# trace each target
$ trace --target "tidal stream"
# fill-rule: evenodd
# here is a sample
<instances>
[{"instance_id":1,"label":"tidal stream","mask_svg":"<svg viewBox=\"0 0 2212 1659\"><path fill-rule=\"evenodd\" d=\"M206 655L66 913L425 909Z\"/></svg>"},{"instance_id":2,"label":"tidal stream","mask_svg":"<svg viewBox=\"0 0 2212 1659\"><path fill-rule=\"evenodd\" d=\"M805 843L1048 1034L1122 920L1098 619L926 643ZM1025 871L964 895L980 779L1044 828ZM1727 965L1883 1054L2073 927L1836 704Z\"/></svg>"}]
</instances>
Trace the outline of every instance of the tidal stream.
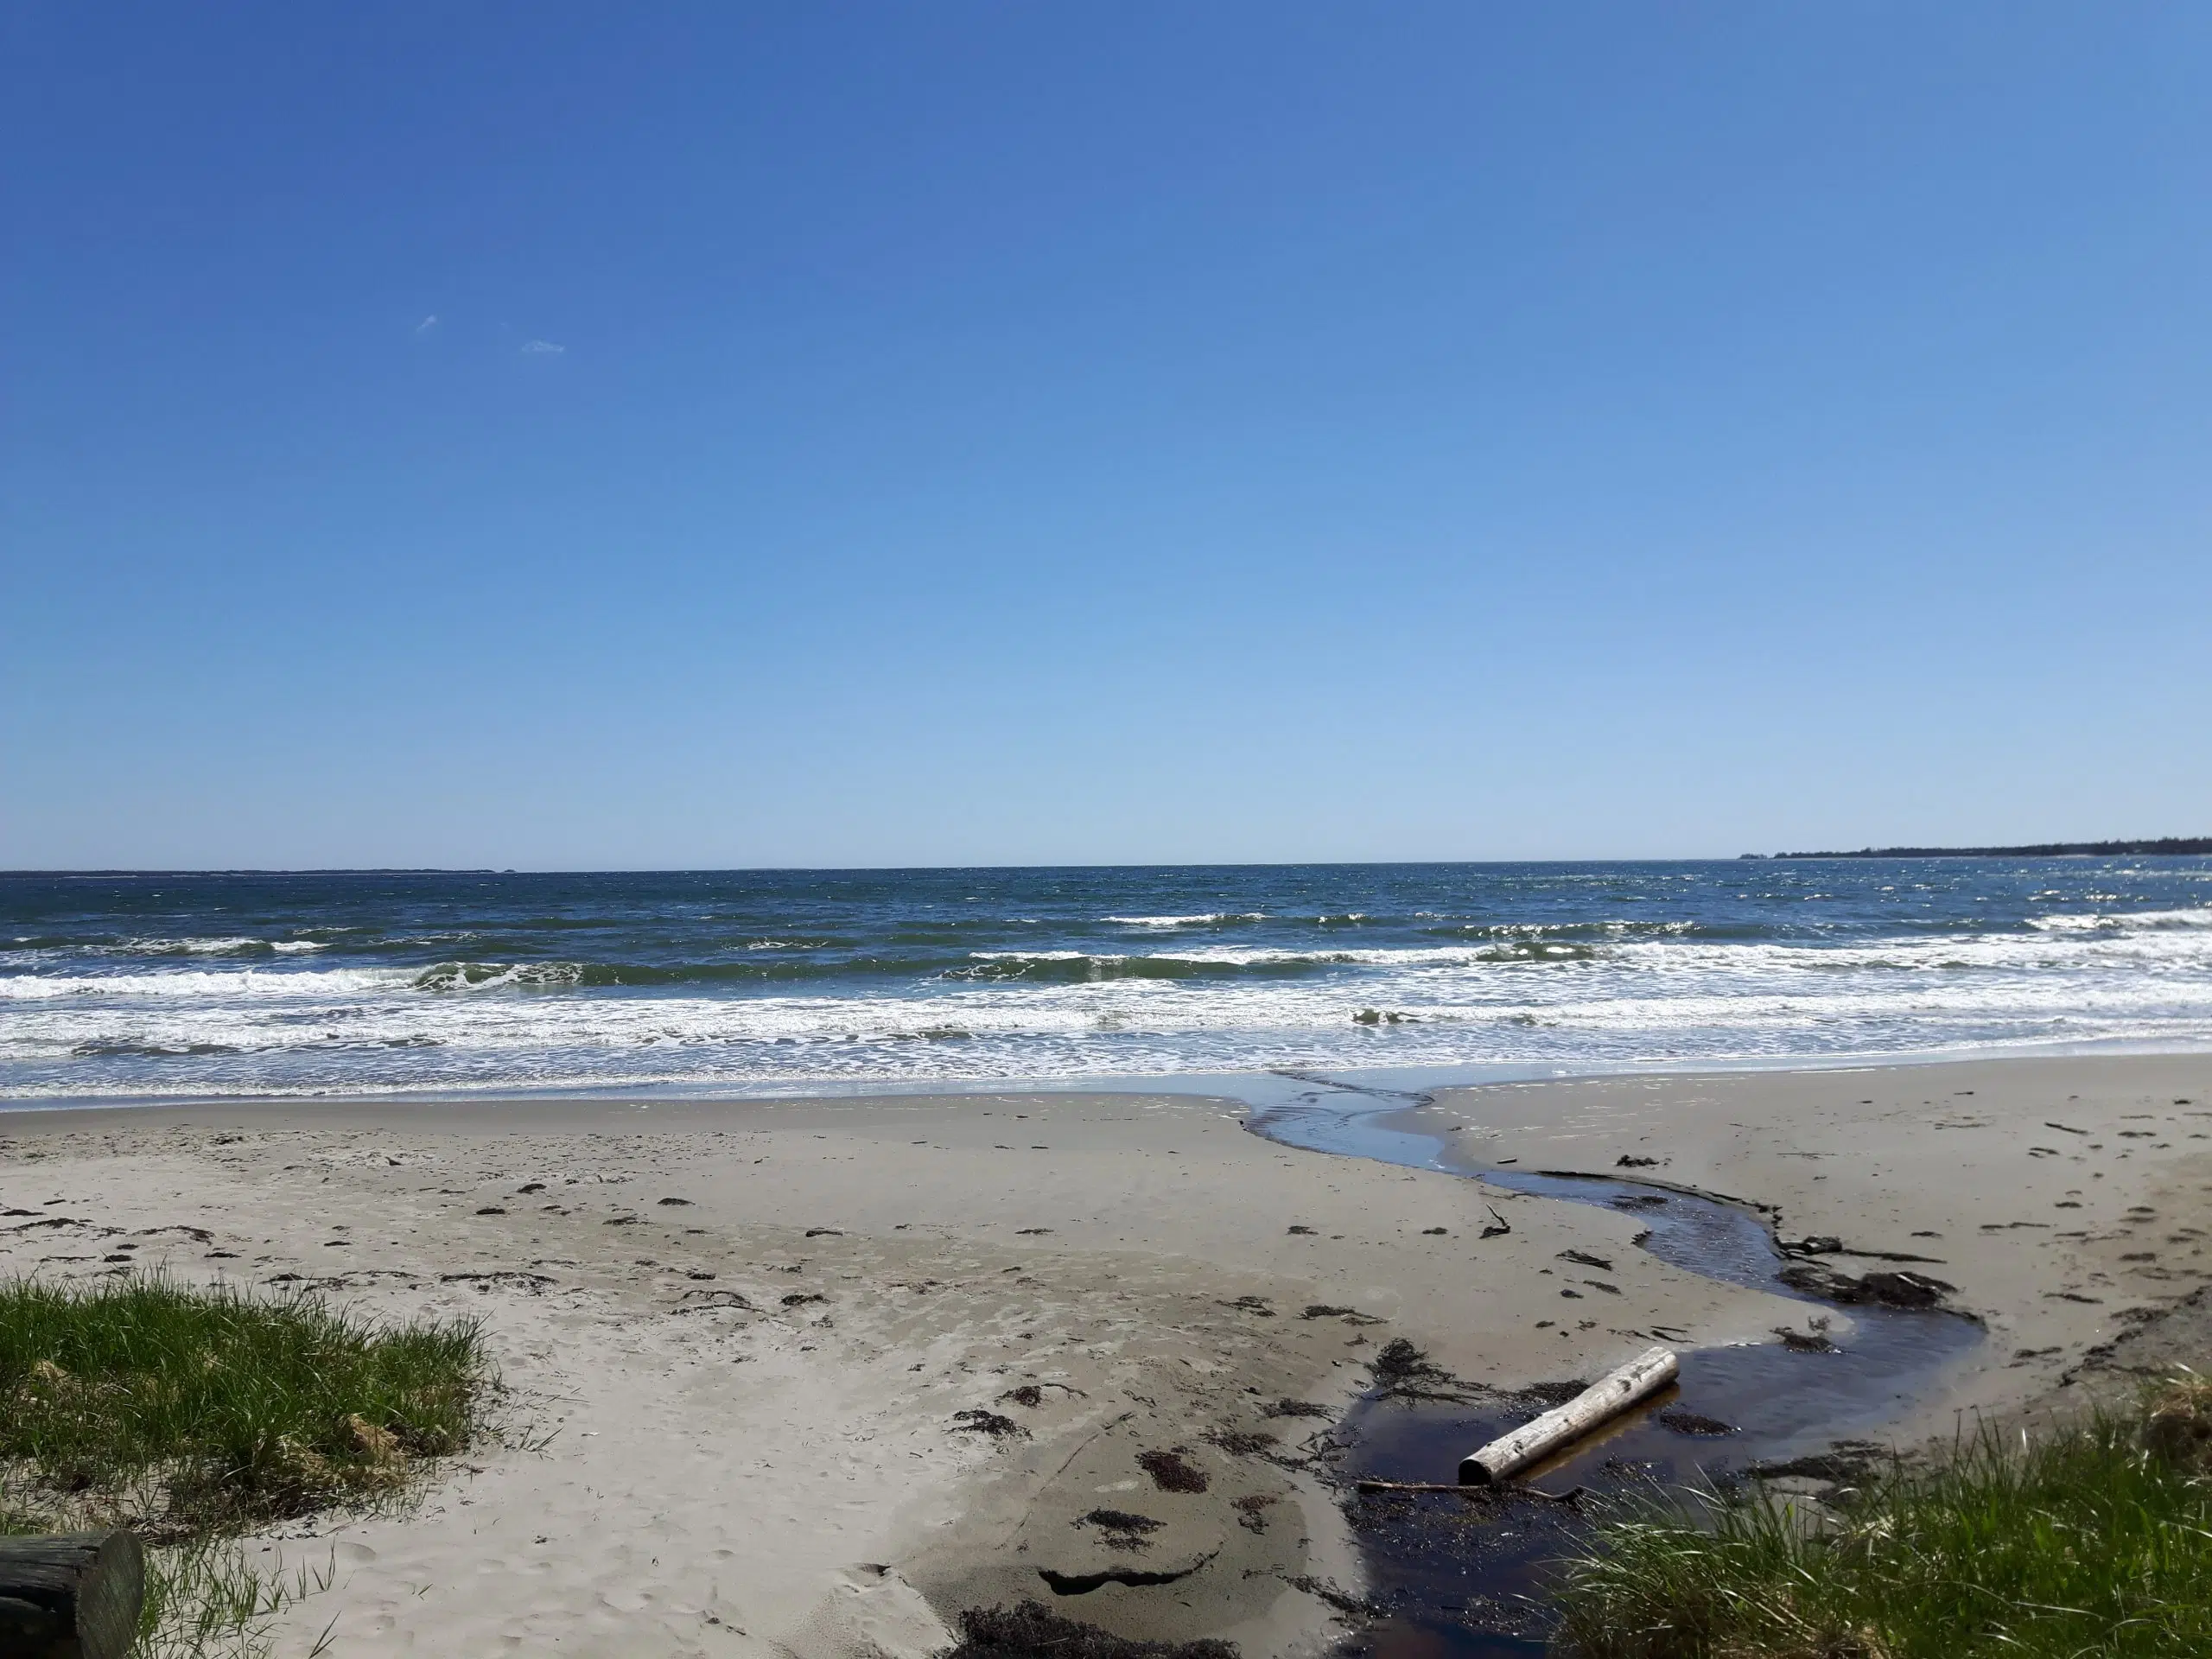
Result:
<instances>
[{"instance_id":1,"label":"tidal stream","mask_svg":"<svg viewBox=\"0 0 2212 1659\"><path fill-rule=\"evenodd\" d=\"M1847 1333L1826 1352L1768 1344L1681 1350L1680 1382L1512 1484L1558 1494L1579 1487L1599 1500L1637 1490L1704 1488L1752 1468L1820 1455L1840 1441L1877 1439L1983 1337L1980 1325L1956 1313L1853 1306ZM1553 1618L1545 1592L1552 1565L1589 1534L1588 1504L1565 1504L1526 1494L1471 1501L1453 1495L1383 1494L1357 1497L1353 1516L1375 1599L1385 1611L1351 1649L1389 1659L1526 1659L1545 1653ZM1363 1086L1305 1073L1273 1073L1237 1091L1253 1109L1248 1128L1284 1145L1470 1176L1522 1193L1628 1211L1647 1230L1638 1245L1670 1265L1731 1284L1825 1306L1777 1279L1787 1261L1764 1218L1745 1206L1678 1189L1608 1176L1532 1172L1469 1161L1422 1119L1428 1095ZM1338 1428L1339 1477L1452 1483L1460 1457L1544 1408L1525 1399L1481 1400L1467 1404L1411 1402L1376 1393L1357 1405ZM1726 1433L1685 1432L1668 1422L1727 1427Z\"/></svg>"}]
</instances>

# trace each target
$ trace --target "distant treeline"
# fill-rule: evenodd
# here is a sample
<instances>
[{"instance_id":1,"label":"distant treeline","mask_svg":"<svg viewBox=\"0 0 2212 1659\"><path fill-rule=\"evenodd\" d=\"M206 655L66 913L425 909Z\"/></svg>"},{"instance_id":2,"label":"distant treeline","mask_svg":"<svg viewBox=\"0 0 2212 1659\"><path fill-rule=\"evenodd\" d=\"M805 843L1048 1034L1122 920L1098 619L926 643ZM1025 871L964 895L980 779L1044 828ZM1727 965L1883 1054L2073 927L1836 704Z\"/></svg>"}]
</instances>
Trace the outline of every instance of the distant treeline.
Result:
<instances>
[{"instance_id":1,"label":"distant treeline","mask_svg":"<svg viewBox=\"0 0 2212 1659\"><path fill-rule=\"evenodd\" d=\"M1853 850L1781 852L1771 856L1783 859L2015 856L2212 855L2212 837L2171 838L2070 843L2050 843L2003 847L1941 848L1908 847L1872 848ZM1764 855L1749 853L1743 857L1757 859Z\"/></svg>"}]
</instances>

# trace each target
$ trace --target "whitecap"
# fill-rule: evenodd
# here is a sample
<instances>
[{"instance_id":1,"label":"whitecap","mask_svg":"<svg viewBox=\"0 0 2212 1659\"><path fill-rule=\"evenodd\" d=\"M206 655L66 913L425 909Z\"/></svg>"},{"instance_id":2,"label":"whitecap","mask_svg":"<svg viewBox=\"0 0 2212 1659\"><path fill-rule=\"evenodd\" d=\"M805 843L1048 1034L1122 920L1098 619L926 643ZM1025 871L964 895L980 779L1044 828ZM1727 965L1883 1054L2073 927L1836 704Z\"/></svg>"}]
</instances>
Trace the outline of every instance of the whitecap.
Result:
<instances>
[{"instance_id":1,"label":"whitecap","mask_svg":"<svg viewBox=\"0 0 2212 1659\"><path fill-rule=\"evenodd\" d=\"M2029 927L2049 931L2098 931L2134 927L2212 928L2212 906L2203 907L2127 912L2056 912L2028 919Z\"/></svg>"},{"instance_id":2,"label":"whitecap","mask_svg":"<svg viewBox=\"0 0 2212 1659\"><path fill-rule=\"evenodd\" d=\"M292 953L319 950L327 947L318 942L297 940L274 941L251 936L189 938L150 938L125 939L114 948L137 955L211 957L257 955L265 953Z\"/></svg>"},{"instance_id":3,"label":"whitecap","mask_svg":"<svg viewBox=\"0 0 2212 1659\"><path fill-rule=\"evenodd\" d=\"M0 1000L35 1001L82 997L164 997L219 1000L232 996L251 997L334 996L404 987L412 976L407 969L253 969L216 970L181 969L171 972L60 976L0 975Z\"/></svg>"},{"instance_id":4,"label":"whitecap","mask_svg":"<svg viewBox=\"0 0 2212 1659\"><path fill-rule=\"evenodd\" d=\"M1263 912L1214 912L1198 914L1146 916L1109 915L1099 918L1104 922L1124 925L1166 929L1180 926L1218 925L1234 922L1251 922L1266 919Z\"/></svg>"}]
</instances>

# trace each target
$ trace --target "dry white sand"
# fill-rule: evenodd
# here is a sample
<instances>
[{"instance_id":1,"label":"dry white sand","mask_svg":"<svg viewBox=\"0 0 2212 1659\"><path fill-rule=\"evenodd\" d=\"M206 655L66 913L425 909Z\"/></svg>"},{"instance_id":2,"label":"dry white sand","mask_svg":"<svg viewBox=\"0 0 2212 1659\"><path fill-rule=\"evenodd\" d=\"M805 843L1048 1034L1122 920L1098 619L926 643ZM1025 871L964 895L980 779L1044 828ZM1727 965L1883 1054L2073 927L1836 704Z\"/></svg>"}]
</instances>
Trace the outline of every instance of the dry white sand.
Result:
<instances>
[{"instance_id":1,"label":"dry white sand","mask_svg":"<svg viewBox=\"0 0 2212 1659\"><path fill-rule=\"evenodd\" d=\"M330 1654L912 1655L938 1648L957 1609L1027 1596L1132 1636L1225 1635L1253 1656L1318 1650L1337 1630L1327 1591L1357 1591L1360 1572L1328 1495L1300 1469L1207 1438L1271 1433L1288 1453L1325 1420L1268 1413L1285 1400L1338 1408L1366 1382L1365 1358L1401 1334L1469 1380L1506 1387L1594 1373L1668 1328L1694 1344L1756 1341L1807 1321L1806 1304L1704 1281L1633 1249L1633 1217L1503 1192L1454 1175L1288 1151L1243 1131L1238 1108L1192 1097L1045 1094L823 1102L314 1103L13 1113L0 1121L0 1270L83 1276L161 1261L179 1274L319 1286L376 1311L481 1317L505 1378L501 1438L449 1469L404 1513L323 1516L263 1541L275 1560L338 1562L339 1583L296 1610L285 1642L302 1652L328 1624ZM1665 1160L1643 1174L1777 1206L1782 1230L1929 1256L1994 1337L1903 1433L1947 1426L1954 1406L2018 1401L2125 1326L2197 1286L2212 1158L2212 1059L2069 1060L1553 1084L1463 1091L1414 1115L1477 1157L1604 1172L1623 1154ZM1617 1295L1561 1303L1560 1250L1612 1258ZM1082 1517L1107 1508L1161 1522L1135 1551ZM1140 1458L1168 1451L1206 1478L1203 1493L1164 1490ZM995 1437L965 1426L975 1410L1012 1419L1020 1432ZM1483 1239L1493 1205L1513 1231Z\"/></svg>"}]
</instances>

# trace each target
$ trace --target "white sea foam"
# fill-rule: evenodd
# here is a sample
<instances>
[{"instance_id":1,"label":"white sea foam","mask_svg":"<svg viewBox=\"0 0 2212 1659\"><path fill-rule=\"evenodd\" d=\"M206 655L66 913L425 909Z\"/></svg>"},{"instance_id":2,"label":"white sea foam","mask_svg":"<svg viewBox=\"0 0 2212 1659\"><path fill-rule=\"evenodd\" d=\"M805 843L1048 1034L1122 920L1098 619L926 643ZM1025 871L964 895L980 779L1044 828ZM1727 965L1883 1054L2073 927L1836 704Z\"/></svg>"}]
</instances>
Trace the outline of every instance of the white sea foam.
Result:
<instances>
[{"instance_id":1,"label":"white sea foam","mask_svg":"<svg viewBox=\"0 0 2212 1659\"><path fill-rule=\"evenodd\" d=\"M286 997L304 995L342 996L404 985L412 979L411 970L346 969L321 970L252 969L219 970L181 969L166 972L66 976L0 975L0 1000L35 1001L88 997L168 997L219 1000L228 997Z\"/></svg>"},{"instance_id":2,"label":"white sea foam","mask_svg":"<svg viewBox=\"0 0 2212 1659\"><path fill-rule=\"evenodd\" d=\"M1118 925L1165 929L1183 926L1210 925L1216 925L1234 922L1255 922L1266 919L1263 912L1213 912L1184 915L1139 916L1110 915L1101 918L1102 921Z\"/></svg>"},{"instance_id":3,"label":"white sea foam","mask_svg":"<svg viewBox=\"0 0 2212 1659\"><path fill-rule=\"evenodd\" d=\"M2212 906L2209 907L2113 912L2062 912L2031 918L2027 925L2040 931L2056 932L2122 931L2139 928L2185 927L2212 928Z\"/></svg>"},{"instance_id":4,"label":"white sea foam","mask_svg":"<svg viewBox=\"0 0 2212 1659\"><path fill-rule=\"evenodd\" d=\"M295 939L274 940L246 936L207 938L135 938L124 941L117 949L136 955L210 957L302 954L327 949L322 942Z\"/></svg>"},{"instance_id":5,"label":"white sea foam","mask_svg":"<svg viewBox=\"0 0 2212 1659\"><path fill-rule=\"evenodd\" d=\"M493 992L520 988L540 988L574 986L584 976L583 963L556 960L503 965L462 962L438 963L417 972L410 982L413 989L435 992Z\"/></svg>"},{"instance_id":6,"label":"white sea foam","mask_svg":"<svg viewBox=\"0 0 2212 1659\"><path fill-rule=\"evenodd\" d=\"M1324 1066L1837 1053L2044 1039L2191 1041L2212 1035L2212 907L2125 908L2097 895L2006 927L1867 938L1836 931L1805 939L1735 938L1669 919L1529 923L1416 944L1363 944L1363 931L1249 945L1130 938L1128 951L980 950L976 963L1096 963L1101 971L827 983L817 991L749 981L739 991L681 982L639 989L583 988L581 963L467 962L468 930L441 936L454 959L429 967L310 966L313 941L252 942L264 963L85 972L68 950L11 952L0 985L0 1088L11 1095L546 1087L1132 1074L1281 1065ZM1107 919L1162 931L1260 915L1226 912ZM251 954L224 939L189 941L193 957ZM1352 1023L1363 1006L1405 1016L1380 1031Z\"/></svg>"}]
</instances>

